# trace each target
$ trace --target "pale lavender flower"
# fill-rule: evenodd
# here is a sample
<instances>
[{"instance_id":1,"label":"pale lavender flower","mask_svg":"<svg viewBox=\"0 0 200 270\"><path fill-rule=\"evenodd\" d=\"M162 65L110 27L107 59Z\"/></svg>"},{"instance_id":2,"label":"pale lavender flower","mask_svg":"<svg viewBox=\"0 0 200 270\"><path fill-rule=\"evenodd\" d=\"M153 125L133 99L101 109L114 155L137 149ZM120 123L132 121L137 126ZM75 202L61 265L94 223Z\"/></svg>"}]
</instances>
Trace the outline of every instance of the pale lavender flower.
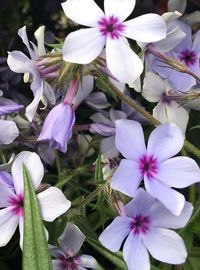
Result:
<instances>
[{"instance_id":1,"label":"pale lavender flower","mask_svg":"<svg viewBox=\"0 0 200 270\"><path fill-rule=\"evenodd\" d=\"M11 174L5 171L0 171L0 184L2 184L11 189L14 190L14 186L13 181Z\"/></svg>"},{"instance_id":2,"label":"pale lavender flower","mask_svg":"<svg viewBox=\"0 0 200 270\"><path fill-rule=\"evenodd\" d=\"M6 115L11 113L16 112L18 111L24 107L23 105L19 105L13 101L9 99L2 97L0 97L0 115Z\"/></svg>"},{"instance_id":3,"label":"pale lavender flower","mask_svg":"<svg viewBox=\"0 0 200 270\"><path fill-rule=\"evenodd\" d=\"M153 112L153 116L157 119L162 123L175 123L182 131L184 136L186 129L189 118L189 113L178 103L181 99L182 93L177 93L169 83L161 78L157 75L151 72L147 72L144 79L142 94L145 99L151 102L157 102L158 104L154 107Z\"/></svg>"},{"instance_id":4,"label":"pale lavender flower","mask_svg":"<svg viewBox=\"0 0 200 270\"><path fill-rule=\"evenodd\" d=\"M12 177L14 186L14 190L11 189L0 183L0 194L1 192L0 201L0 246L4 246L8 243L15 232L18 225L19 225L20 239L20 245L22 248L23 238L24 212L23 204L24 196L23 173L22 167L24 163L25 164L31 176L34 189L38 188L42 180L44 174L44 170L43 165L38 155L35 153L25 151L20 153L14 161L11 169L12 173ZM50 222L55 220L58 217L67 211L70 207L71 203L64 195L61 190L55 187L51 187L40 193L36 195L37 197L43 220Z\"/></svg>"},{"instance_id":5,"label":"pale lavender flower","mask_svg":"<svg viewBox=\"0 0 200 270\"><path fill-rule=\"evenodd\" d=\"M52 261L54 270L86 270L86 268L89 268L96 269L97 265L97 263L95 259L91 256L87 255L79 255L77 254L79 251L85 239L85 235L80 231L78 227L73 224L69 222L68 222L65 229L63 233L58 239L58 241L60 248L58 248L55 246L49 245L50 251L53 257L57 258L56 259Z\"/></svg>"},{"instance_id":6,"label":"pale lavender flower","mask_svg":"<svg viewBox=\"0 0 200 270\"><path fill-rule=\"evenodd\" d=\"M115 143L117 148L125 158L121 160L120 164L113 177L111 183L112 188L130 196L134 197L143 178L144 180L145 188L151 195L157 199L170 211L176 215L180 215L185 203L185 199L183 195L170 187L180 188L184 188L192 184L200 181L200 169L194 160L188 157L172 157L175 155L181 150L184 140L181 130L174 124L163 124L153 130L149 138L147 148L145 144L143 131L141 125L135 121L124 119L116 121L116 132Z\"/></svg>"},{"instance_id":7,"label":"pale lavender flower","mask_svg":"<svg viewBox=\"0 0 200 270\"><path fill-rule=\"evenodd\" d=\"M147 14L125 22L124 21L132 12L135 6L135 0L126 0L122 1L118 0L104 0L105 15L104 13L93 0L68 0L62 4L63 10L68 17L76 23L90 27L87 29L82 29L69 34L65 40L63 48L63 56L65 61L82 64L87 64L91 62L100 55L105 45L106 45L106 60L108 68L115 78L124 83L133 83L136 78L139 77L143 70L143 64L139 57L132 51L126 38L125 37L144 42L154 42L165 38L166 34L166 26L164 21L158 14ZM88 17L88 11L90 12Z\"/></svg>"},{"instance_id":8,"label":"pale lavender flower","mask_svg":"<svg viewBox=\"0 0 200 270\"><path fill-rule=\"evenodd\" d=\"M193 207L191 203L185 202L183 209L178 217L172 214L154 198L150 196L147 192L142 189L139 189L135 198L128 203L125 207L126 216L117 216L114 220L102 233L99 238L100 241L105 247L114 252L118 252L124 240L123 253L123 257L127 264L129 270L150 270L150 261L148 251L156 259L163 262L171 264L180 264L184 263L187 255L187 252L183 240L177 233L169 229L178 229L184 227L188 221L192 213Z\"/></svg>"},{"instance_id":9,"label":"pale lavender flower","mask_svg":"<svg viewBox=\"0 0 200 270\"><path fill-rule=\"evenodd\" d=\"M4 120L0 119L0 145L3 144L11 144L19 135L19 131L14 121L6 120Z\"/></svg>"},{"instance_id":10,"label":"pale lavender flower","mask_svg":"<svg viewBox=\"0 0 200 270\"><path fill-rule=\"evenodd\" d=\"M26 26L19 29L18 34L27 48L30 55L29 59L25 54L20 51L16 51L8 52L8 57L7 61L8 65L13 72L20 73L24 73L27 77L27 75L31 74L31 89L33 92L34 98L32 102L27 106L25 114L28 120L32 121L35 115L38 106L40 101L44 95L48 98L50 103L55 104L55 97L53 89L45 79L50 78L54 78L58 76L58 69L59 69L58 65L52 66L45 68L44 65L48 63L48 60L39 58L46 54L44 43L44 26L38 28L35 33L35 37L37 40L37 48L32 42L33 50L30 46L27 35L26 30Z\"/></svg>"},{"instance_id":11,"label":"pale lavender flower","mask_svg":"<svg viewBox=\"0 0 200 270\"><path fill-rule=\"evenodd\" d=\"M200 76L200 68L199 64L200 54L200 48L199 44L200 40L200 31L197 32L192 44L192 32L191 27L184 23L177 20L173 22L175 26L179 26L184 33L186 34L186 38L169 53L168 56L172 57L176 60L181 62L190 70L198 76ZM157 72L160 76L168 80L173 85L175 89L181 92L190 90L192 86L196 85L196 80L192 76L185 73L180 72L173 69L168 65L157 59L153 63L152 69Z\"/></svg>"},{"instance_id":12,"label":"pale lavender flower","mask_svg":"<svg viewBox=\"0 0 200 270\"><path fill-rule=\"evenodd\" d=\"M74 110L70 104L61 103L57 105L49 112L49 113L46 118L43 125L42 130L37 140L39 141L43 141L48 140L50 144L50 147L57 149L58 149L63 152L67 152L67 144L70 139L71 139L72 135L72 129L75 122L75 115Z\"/></svg>"}]
</instances>

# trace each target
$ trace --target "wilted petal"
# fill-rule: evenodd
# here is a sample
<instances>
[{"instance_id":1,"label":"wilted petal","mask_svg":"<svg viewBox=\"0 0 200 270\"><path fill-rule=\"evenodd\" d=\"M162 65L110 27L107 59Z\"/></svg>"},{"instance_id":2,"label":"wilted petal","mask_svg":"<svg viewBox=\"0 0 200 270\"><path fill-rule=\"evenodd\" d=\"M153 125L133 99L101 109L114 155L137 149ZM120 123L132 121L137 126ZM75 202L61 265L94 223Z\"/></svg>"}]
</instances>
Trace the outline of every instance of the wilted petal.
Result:
<instances>
[{"instance_id":1,"label":"wilted petal","mask_svg":"<svg viewBox=\"0 0 200 270\"><path fill-rule=\"evenodd\" d=\"M173 231L167 229L151 228L151 229L147 234L143 234L142 238L144 242L144 243L148 250L154 258L160 261L171 264L180 264L184 263L187 255L187 252L184 243L182 239L178 234Z\"/></svg>"},{"instance_id":2,"label":"wilted petal","mask_svg":"<svg viewBox=\"0 0 200 270\"><path fill-rule=\"evenodd\" d=\"M137 55L130 47L126 39L122 37L117 38L119 39L115 39L107 38L106 47L106 57L107 65L112 74L121 82L130 84L134 82L141 74L143 70L143 64L139 57ZM126 59L126 61L123 60Z\"/></svg>"},{"instance_id":3,"label":"wilted petal","mask_svg":"<svg viewBox=\"0 0 200 270\"><path fill-rule=\"evenodd\" d=\"M105 44L105 37L95 28L92 28L88 29L84 29L78 30L69 34L66 38L63 47L63 59L68 62L82 64L87 64L93 61L101 52L102 51ZM80 13L83 13L82 9ZM86 15L89 17L91 16Z\"/></svg>"},{"instance_id":4,"label":"wilted petal","mask_svg":"<svg viewBox=\"0 0 200 270\"><path fill-rule=\"evenodd\" d=\"M140 237L136 236L132 233L130 233L126 241L125 242L123 250L123 256L128 266L128 269L135 269L140 270L138 269L145 270L150 270L150 262L148 253Z\"/></svg>"},{"instance_id":5,"label":"wilted petal","mask_svg":"<svg viewBox=\"0 0 200 270\"><path fill-rule=\"evenodd\" d=\"M27 151L22 151L16 158L13 163L11 171L12 171L12 175L15 188L17 194L22 193L23 195L23 189L24 191L23 184L23 164L25 165L31 177L34 188L37 189L37 188L41 182L44 174L44 170L43 165L40 158L36 153Z\"/></svg>"},{"instance_id":6,"label":"wilted petal","mask_svg":"<svg viewBox=\"0 0 200 270\"><path fill-rule=\"evenodd\" d=\"M49 221L49 222L53 221L58 217L63 214L70 208L71 204L71 202L70 201L66 199L65 195L63 194L61 190L55 187L51 187L38 194L37 196L39 203L41 211L42 217L45 221Z\"/></svg>"},{"instance_id":7,"label":"wilted petal","mask_svg":"<svg viewBox=\"0 0 200 270\"><path fill-rule=\"evenodd\" d=\"M125 158L133 160L138 161L138 159L146 153L146 149L143 132L141 125L137 122L136 121L123 119L124 120L117 120L116 123L116 136L115 143L117 148Z\"/></svg>"},{"instance_id":8,"label":"wilted petal","mask_svg":"<svg viewBox=\"0 0 200 270\"><path fill-rule=\"evenodd\" d=\"M160 16L156 14L147 14L140 16L131 20L122 23L126 26L123 32L123 35L129 38L142 42L155 42L159 40L164 39L166 36L166 24L163 18Z\"/></svg>"},{"instance_id":9,"label":"wilted petal","mask_svg":"<svg viewBox=\"0 0 200 270\"><path fill-rule=\"evenodd\" d=\"M95 27L98 25L98 21L103 17L105 16L103 12L93 0L68 0L61 4L66 16L75 22L81 25ZM89 14L88 16L88 12L89 10Z\"/></svg>"},{"instance_id":10,"label":"wilted petal","mask_svg":"<svg viewBox=\"0 0 200 270\"><path fill-rule=\"evenodd\" d=\"M126 217L116 217L110 225L103 231L99 237L99 240L103 246L104 246L108 249L114 252L117 252L120 248L123 241L130 231L131 219Z\"/></svg>"},{"instance_id":11,"label":"wilted petal","mask_svg":"<svg viewBox=\"0 0 200 270\"><path fill-rule=\"evenodd\" d=\"M160 162L161 162L175 155L180 151L182 147L184 142L184 138L180 129L174 124L163 124L153 130L149 138L148 142L147 151L149 155L153 155Z\"/></svg>"}]
</instances>

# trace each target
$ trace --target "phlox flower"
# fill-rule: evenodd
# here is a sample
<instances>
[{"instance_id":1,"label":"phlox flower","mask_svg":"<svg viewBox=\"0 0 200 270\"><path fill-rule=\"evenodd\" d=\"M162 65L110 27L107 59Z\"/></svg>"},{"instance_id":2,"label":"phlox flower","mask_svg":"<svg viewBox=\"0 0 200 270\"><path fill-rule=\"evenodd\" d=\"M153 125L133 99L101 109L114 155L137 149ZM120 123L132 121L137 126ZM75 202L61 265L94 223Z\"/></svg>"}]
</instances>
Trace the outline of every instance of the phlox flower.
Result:
<instances>
[{"instance_id":1,"label":"phlox flower","mask_svg":"<svg viewBox=\"0 0 200 270\"><path fill-rule=\"evenodd\" d=\"M15 122L10 120L6 120L0 119L0 145L5 144L11 144L19 135L19 131L17 127Z\"/></svg>"},{"instance_id":2,"label":"phlox flower","mask_svg":"<svg viewBox=\"0 0 200 270\"><path fill-rule=\"evenodd\" d=\"M200 181L200 169L194 160L188 157L172 157L175 155L181 150L184 142L184 138L180 129L174 124L163 124L153 130L149 138L147 148L145 144L143 131L141 125L135 121L125 119L116 121L116 132L115 143L118 150L125 158L121 160L120 164L111 181L111 187L129 196L134 197L143 178L146 190L155 198L159 200L169 211L176 215L180 215L185 203L185 199L183 195L170 187L183 188Z\"/></svg>"},{"instance_id":3,"label":"phlox flower","mask_svg":"<svg viewBox=\"0 0 200 270\"><path fill-rule=\"evenodd\" d=\"M59 70L57 65L45 68L44 69L44 65L48 63L48 60L39 58L46 54L44 43L44 26L38 28L35 33L35 37L37 41L37 46L31 42L33 49L31 47L27 36L26 29L26 25L18 30L18 34L27 48L30 55L29 59L25 54L20 51L16 51L8 52L8 57L7 61L8 65L13 72L19 73L23 73L27 75L31 74L31 89L33 92L34 98L32 102L27 106L25 115L30 122L32 121L35 115L39 103L43 96L47 97L50 103L55 104L55 99L54 92L51 86L46 80L48 78L54 78L58 75L57 71Z\"/></svg>"},{"instance_id":4,"label":"phlox flower","mask_svg":"<svg viewBox=\"0 0 200 270\"><path fill-rule=\"evenodd\" d=\"M22 166L24 163L29 172L32 179L32 183L36 191L39 186L42 180L44 174L44 170L43 165L38 155L35 153L24 151L19 154L14 161L11 170L14 188L14 190L0 183L0 209L0 246L4 246L8 243L15 232L18 225L19 225L20 239L20 245L22 248L23 238L24 211L23 206L24 194L23 177L23 173ZM50 222L55 220L58 217L67 211L71 205L71 203L64 195L61 190L55 187L51 187L37 194L37 197L43 220Z\"/></svg>"},{"instance_id":5,"label":"phlox flower","mask_svg":"<svg viewBox=\"0 0 200 270\"><path fill-rule=\"evenodd\" d=\"M49 245L50 251L52 255L52 256L56 258L52 261L54 270L86 270L86 268L89 268L96 269L97 265L97 263L95 259L91 256L87 255L77 255L85 239L85 235L81 232L77 226L69 222L68 222L65 229L63 233L58 239L58 241L60 248L58 248L55 246Z\"/></svg>"},{"instance_id":6,"label":"phlox flower","mask_svg":"<svg viewBox=\"0 0 200 270\"><path fill-rule=\"evenodd\" d=\"M2 97L0 97L0 115L6 115L11 113L16 112L23 108L23 105L20 105L13 101L9 99Z\"/></svg>"},{"instance_id":7,"label":"phlox flower","mask_svg":"<svg viewBox=\"0 0 200 270\"><path fill-rule=\"evenodd\" d=\"M123 22L132 12L135 6L135 0L104 0L104 5L105 15L104 13L93 0L68 0L62 4L63 9L67 17L79 24L89 27L89 28L76 31L71 33L66 37L63 48L63 57L65 61L82 64L87 64L91 62L100 55L105 45L107 67L116 79L124 83L132 83L139 77L143 70L143 64L139 57L132 51L126 38L128 38L142 42L154 42L165 38L166 34L166 26L164 20L158 14L147 14L128 21Z\"/></svg>"},{"instance_id":8,"label":"phlox flower","mask_svg":"<svg viewBox=\"0 0 200 270\"><path fill-rule=\"evenodd\" d=\"M153 116L157 119L162 123L167 123L165 122L174 123L182 130L184 136L189 118L188 112L181 106L177 102L181 100L181 93L177 93L169 83L154 73L148 72L145 76L142 94L145 99L151 102L157 102L158 104L154 107L153 112Z\"/></svg>"},{"instance_id":9,"label":"phlox flower","mask_svg":"<svg viewBox=\"0 0 200 270\"><path fill-rule=\"evenodd\" d=\"M184 207L181 213L178 217L170 213L167 209L148 193L142 189L139 189L134 199L132 200L125 206L124 211L126 215L116 217L112 223L103 231L99 238L100 241L105 247L114 252L118 252L124 240L123 252L123 256L129 270L150 270L150 261L148 251L156 259L163 262L171 264L180 264L184 263L187 255L187 252L182 238L175 232L170 229L178 229L184 227L188 221L192 213L193 208L191 203L185 202Z\"/></svg>"}]
</instances>

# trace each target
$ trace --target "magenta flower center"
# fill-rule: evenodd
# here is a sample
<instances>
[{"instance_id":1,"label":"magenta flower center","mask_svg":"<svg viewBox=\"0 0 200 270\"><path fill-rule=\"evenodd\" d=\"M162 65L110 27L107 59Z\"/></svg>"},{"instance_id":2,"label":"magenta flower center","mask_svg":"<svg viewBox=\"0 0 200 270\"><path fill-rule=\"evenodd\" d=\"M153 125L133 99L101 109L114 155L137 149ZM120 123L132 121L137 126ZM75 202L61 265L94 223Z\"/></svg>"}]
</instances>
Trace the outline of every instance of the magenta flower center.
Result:
<instances>
[{"instance_id":1,"label":"magenta flower center","mask_svg":"<svg viewBox=\"0 0 200 270\"><path fill-rule=\"evenodd\" d=\"M138 215L134 217L131 224L131 230L135 235L142 234L146 234L149 229L150 223L150 218L146 216Z\"/></svg>"},{"instance_id":2,"label":"magenta flower center","mask_svg":"<svg viewBox=\"0 0 200 270\"><path fill-rule=\"evenodd\" d=\"M67 269L73 270L77 270L78 268L77 264L76 257L69 257L71 256L64 257L64 256L60 258L60 267L64 270L69 270Z\"/></svg>"},{"instance_id":3,"label":"magenta flower center","mask_svg":"<svg viewBox=\"0 0 200 270\"><path fill-rule=\"evenodd\" d=\"M149 156L144 155L141 159L140 157L139 164L139 168L142 175L146 175L149 179L153 177L154 177L158 170L158 168L157 159L152 156L153 155Z\"/></svg>"},{"instance_id":4,"label":"magenta flower center","mask_svg":"<svg viewBox=\"0 0 200 270\"><path fill-rule=\"evenodd\" d=\"M196 52L191 50L185 49L187 50L182 51L179 55L179 59L185 63L188 67L192 66L197 63L197 59L198 60Z\"/></svg>"},{"instance_id":5,"label":"magenta flower center","mask_svg":"<svg viewBox=\"0 0 200 270\"><path fill-rule=\"evenodd\" d=\"M13 214L17 215L18 216L23 216L24 212L24 198L22 194L19 194L15 197L10 198L9 202L11 207L12 207L12 210Z\"/></svg>"},{"instance_id":6,"label":"magenta flower center","mask_svg":"<svg viewBox=\"0 0 200 270\"><path fill-rule=\"evenodd\" d=\"M98 22L99 28L100 26L100 31L104 36L109 37L112 39L118 39L122 34L125 27L125 25L122 25L124 24L120 22L118 18L114 16L110 16L109 18L103 18Z\"/></svg>"}]
</instances>

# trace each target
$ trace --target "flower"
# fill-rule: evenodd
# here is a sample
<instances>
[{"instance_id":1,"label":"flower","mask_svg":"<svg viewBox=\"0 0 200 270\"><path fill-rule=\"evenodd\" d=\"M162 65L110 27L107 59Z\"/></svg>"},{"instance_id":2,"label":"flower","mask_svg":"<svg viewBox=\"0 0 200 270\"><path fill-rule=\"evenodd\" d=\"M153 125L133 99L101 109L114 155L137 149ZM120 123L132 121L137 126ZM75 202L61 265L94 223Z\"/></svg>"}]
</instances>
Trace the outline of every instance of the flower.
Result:
<instances>
[{"instance_id":1,"label":"flower","mask_svg":"<svg viewBox=\"0 0 200 270\"><path fill-rule=\"evenodd\" d=\"M0 119L0 145L3 144L11 144L15 139L15 138L19 136L19 131L14 121L6 120L4 120Z\"/></svg>"},{"instance_id":2,"label":"flower","mask_svg":"<svg viewBox=\"0 0 200 270\"><path fill-rule=\"evenodd\" d=\"M69 222L68 222L65 229L63 233L58 239L59 244L60 248L58 248L55 246L49 245L50 251L53 257L57 258L56 259L52 261L54 270L84 270L88 268L96 269L97 265L97 263L95 259L91 256L87 255L83 255L79 256L77 254L79 251L85 239L85 235L80 231L78 227L73 224Z\"/></svg>"},{"instance_id":3,"label":"flower","mask_svg":"<svg viewBox=\"0 0 200 270\"><path fill-rule=\"evenodd\" d=\"M162 123L167 123L165 122L174 123L182 130L184 136L189 118L188 112L181 106L176 102L181 101L181 94L174 91L172 86L165 80L163 80L157 75L153 73L149 72L145 75L144 83L142 93L143 97L147 100L151 102L158 102L158 104L154 107L153 112L153 116L157 119Z\"/></svg>"},{"instance_id":4,"label":"flower","mask_svg":"<svg viewBox=\"0 0 200 270\"><path fill-rule=\"evenodd\" d=\"M93 0L68 0L62 4L63 9L67 17L77 23L91 28L86 29L82 29L69 34L65 40L63 48L63 57L65 61L82 64L87 64L91 62L100 55L100 54L106 44L106 59L108 68L115 78L124 83L133 83L135 79L139 77L143 70L143 65L140 59L131 49L125 37L143 42L154 42L165 38L166 34L166 26L164 20L158 14L147 14L125 22L124 21L132 12L135 6L135 0L104 0L105 15L103 12ZM90 13L88 17L88 9Z\"/></svg>"},{"instance_id":5,"label":"flower","mask_svg":"<svg viewBox=\"0 0 200 270\"><path fill-rule=\"evenodd\" d=\"M23 108L23 105L19 105L13 101L9 99L2 97L0 97L0 115L5 115L9 114L13 112L16 112Z\"/></svg>"},{"instance_id":6,"label":"flower","mask_svg":"<svg viewBox=\"0 0 200 270\"><path fill-rule=\"evenodd\" d=\"M0 183L0 191L1 195L0 200L0 246L5 246L9 241L13 235L19 223L20 241L20 245L22 248L23 236L24 212L23 205L24 196L23 175L22 167L24 163L30 174L35 191L39 186L44 174L44 170L43 165L38 155L35 153L24 151L19 154L14 161L11 169L14 187L14 191L3 184ZM64 195L61 190L55 187L51 187L38 194L37 195L38 202L40 207L42 218L46 221L54 221L58 217L67 211L70 207L71 203Z\"/></svg>"},{"instance_id":7,"label":"flower","mask_svg":"<svg viewBox=\"0 0 200 270\"><path fill-rule=\"evenodd\" d=\"M34 97L33 101L27 106L25 114L30 123L33 119L40 101L44 94L49 100L53 105L55 103L55 99L54 92L50 85L44 80L47 78L53 78L58 75L57 70L58 72L58 65L56 65L45 68L44 65L48 63L48 59L41 59L40 57L46 54L44 46L44 26L38 28L36 32L35 31L35 36L37 40L37 47L32 43L34 50L30 47L26 31L26 25L18 30L18 34L27 48L29 52L31 58L29 58L24 54L20 51L16 51L8 52L8 57L7 61L8 65L13 72L19 73L23 73L27 75L31 74L32 78L31 89L33 91Z\"/></svg>"},{"instance_id":8,"label":"flower","mask_svg":"<svg viewBox=\"0 0 200 270\"><path fill-rule=\"evenodd\" d=\"M70 139L71 139L72 135L72 129L75 122L75 116L74 111L71 105L69 104L61 103L57 105L49 112L49 113L46 118L43 125L42 130L37 140L40 141L48 140L50 143L50 147L57 149L58 149L63 152L67 152L67 144Z\"/></svg>"},{"instance_id":9,"label":"flower","mask_svg":"<svg viewBox=\"0 0 200 270\"><path fill-rule=\"evenodd\" d=\"M170 187L183 188L200 181L200 169L194 160L188 157L172 157L175 155L181 150L184 140L181 130L174 124L165 124L161 125L151 132L146 149L143 132L141 125L137 122L130 120L116 120L116 132L115 143L117 148L125 158L121 160L120 164L113 177L111 183L112 188L130 196L134 197L143 178L144 180L145 188L151 195L157 199L171 212L179 216L184 206L185 200L184 196Z\"/></svg>"},{"instance_id":10,"label":"flower","mask_svg":"<svg viewBox=\"0 0 200 270\"><path fill-rule=\"evenodd\" d=\"M117 216L114 220L102 233L99 238L100 242L107 248L113 252L117 252L125 239L123 250L123 256L130 270L138 269L139 270L150 270L150 263L148 251L156 260L171 264L180 264L184 263L187 255L187 252L182 238L175 232L169 229L178 229L184 227L191 216L193 208L191 203L185 202L184 207L179 217L172 214L155 199L142 189L139 189L135 198L128 203L125 207L125 212L127 216Z\"/></svg>"}]
</instances>

